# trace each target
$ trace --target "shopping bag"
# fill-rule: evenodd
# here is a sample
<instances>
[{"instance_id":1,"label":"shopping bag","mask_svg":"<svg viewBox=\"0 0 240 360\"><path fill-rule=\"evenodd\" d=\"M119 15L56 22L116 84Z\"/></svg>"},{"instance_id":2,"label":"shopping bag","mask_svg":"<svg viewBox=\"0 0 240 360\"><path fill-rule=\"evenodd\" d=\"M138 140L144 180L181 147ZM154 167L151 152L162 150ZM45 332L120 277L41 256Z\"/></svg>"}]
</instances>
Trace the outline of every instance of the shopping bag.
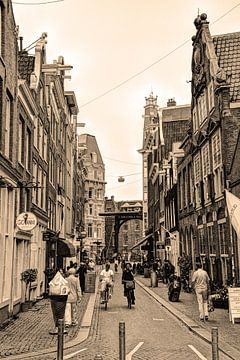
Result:
<instances>
[{"instance_id":1,"label":"shopping bag","mask_svg":"<svg viewBox=\"0 0 240 360\"><path fill-rule=\"evenodd\" d=\"M135 284L134 281L126 281L126 288L129 289L134 289L135 288Z\"/></svg>"},{"instance_id":2,"label":"shopping bag","mask_svg":"<svg viewBox=\"0 0 240 360\"><path fill-rule=\"evenodd\" d=\"M50 281L49 286L49 294L50 296L55 295L68 295L70 291L69 289L67 280L65 279L64 278L60 272L58 271L52 280Z\"/></svg>"}]
</instances>

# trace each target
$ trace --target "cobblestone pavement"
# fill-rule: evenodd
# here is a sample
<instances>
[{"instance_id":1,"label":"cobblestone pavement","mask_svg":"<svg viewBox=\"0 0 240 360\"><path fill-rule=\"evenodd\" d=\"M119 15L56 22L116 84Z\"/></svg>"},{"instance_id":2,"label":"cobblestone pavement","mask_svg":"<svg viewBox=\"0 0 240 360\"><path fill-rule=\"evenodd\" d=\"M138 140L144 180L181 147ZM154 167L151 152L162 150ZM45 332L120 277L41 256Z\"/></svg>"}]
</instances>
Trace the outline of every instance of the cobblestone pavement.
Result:
<instances>
[{"instance_id":1,"label":"cobblestone pavement","mask_svg":"<svg viewBox=\"0 0 240 360\"><path fill-rule=\"evenodd\" d=\"M132 356L132 360L147 360L151 359L172 360L199 360L199 356L195 353L193 349L198 351L207 359L211 359L211 350L210 346L195 336L183 325L171 315L160 305L155 300L148 296L144 290L137 286L136 291L136 306L130 310L127 307L126 299L123 297L121 281L121 274L116 274L113 298L110 302L107 312L96 301L95 314L95 322L94 329L88 339L77 347L69 352L73 354L82 349L82 352L72 356L71 359L94 360L96 355L101 355L104 360L115 360L119 359L119 322L124 320L126 329L126 354L130 353L140 342L143 342L142 346ZM225 356L220 355L220 360L226 360ZM98 323L96 325L96 319L98 319Z\"/></svg>"},{"instance_id":2,"label":"cobblestone pavement","mask_svg":"<svg viewBox=\"0 0 240 360\"><path fill-rule=\"evenodd\" d=\"M235 339L239 339L240 333L240 323L232 324L229 320L229 315L228 310L225 309L215 308L215 310L209 314L209 321L205 323L199 322L198 303L197 305L196 297L194 293L188 293L181 291L180 296L180 301L175 303L171 301L171 305L173 306L187 316L195 321L201 326L209 330L210 331L212 327L218 327L219 339L225 342L234 347L240 352L240 343ZM157 288L151 288L154 292L168 302L167 286L159 281ZM143 278L141 275L136 278L141 281L145 285L150 286L150 278Z\"/></svg>"},{"instance_id":3,"label":"cobblestone pavement","mask_svg":"<svg viewBox=\"0 0 240 360\"><path fill-rule=\"evenodd\" d=\"M33 308L33 309L26 312L19 313L19 317L8 324L5 328L0 330L0 358L6 358L11 355L23 354L57 346L57 336L50 335L49 332L54 326L51 308L49 300L45 299L38 302ZM66 342L73 339L76 335L80 327L81 320L88 302L90 294L84 294L78 307L78 312L77 314L80 325L70 328L68 333L65 337Z\"/></svg>"}]
</instances>

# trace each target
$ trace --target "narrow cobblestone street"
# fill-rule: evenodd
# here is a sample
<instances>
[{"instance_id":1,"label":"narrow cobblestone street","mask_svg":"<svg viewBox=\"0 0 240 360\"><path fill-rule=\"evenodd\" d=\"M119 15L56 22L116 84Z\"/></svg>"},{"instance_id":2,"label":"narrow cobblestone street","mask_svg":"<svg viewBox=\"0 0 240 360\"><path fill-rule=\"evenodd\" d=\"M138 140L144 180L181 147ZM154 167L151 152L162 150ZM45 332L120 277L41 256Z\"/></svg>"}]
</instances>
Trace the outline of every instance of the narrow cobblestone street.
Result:
<instances>
[{"instance_id":1,"label":"narrow cobblestone street","mask_svg":"<svg viewBox=\"0 0 240 360\"><path fill-rule=\"evenodd\" d=\"M146 292L142 286L136 285L136 305L130 311L127 307L126 298L124 298L120 272L115 274L114 294L107 311L100 304L98 283L96 289L97 295L89 335L86 340L64 351L64 359L77 359L93 360L96 355L101 355L104 360L113 360L119 358L119 322L124 320L126 331L126 354L130 354L127 359L145 360L158 358L179 360L212 359L211 346L195 335L158 302ZM48 334L53 325L51 309L48 300L43 300L36 304L35 309L24 313L20 313L18 318L0 331L0 340L1 358L10 359L17 355L30 360L56 360L56 353L37 355L40 350L57 347L57 337ZM239 324L232 325L229 321L227 310L217 309L211 315L209 323L199 324L198 318L197 307L194 294L187 294L182 291L179 303L170 303L182 313L198 323L199 327L210 331L212 326L219 326L219 338L238 349L236 341L239 331ZM78 309L79 326L70 328L69 333L64 337L65 344L76 338L81 326L84 313L88 315L88 305L90 294L84 294ZM144 286L160 296L163 300L167 301L167 286L161 283L155 288L149 288L150 279L138 275L136 279ZM226 360L229 358L221 354L219 359ZM31 352L36 352L31 358Z\"/></svg>"},{"instance_id":2,"label":"narrow cobblestone street","mask_svg":"<svg viewBox=\"0 0 240 360\"><path fill-rule=\"evenodd\" d=\"M119 321L124 321L126 328L126 353L129 354L139 343L143 343L138 350L131 358L136 360L161 359L191 360L200 359L193 349L194 349L202 354L202 359L211 359L211 347L193 334L172 316L159 304L145 293L138 285L136 289L136 306L130 310L127 307L126 300L123 296L121 281L121 273L117 273L115 277L114 295L106 312L101 305L99 307L99 297L95 310L95 320L100 319L97 327L95 322L94 330L91 334L88 340L83 343L77 348L67 353L77 354L70 358L75 360L79 359L92 360L98 354L102 356L104 360L111 360L119 358ZM220 355L221 360L227 359L227 357Z\"/></svg>"}]
</instances>

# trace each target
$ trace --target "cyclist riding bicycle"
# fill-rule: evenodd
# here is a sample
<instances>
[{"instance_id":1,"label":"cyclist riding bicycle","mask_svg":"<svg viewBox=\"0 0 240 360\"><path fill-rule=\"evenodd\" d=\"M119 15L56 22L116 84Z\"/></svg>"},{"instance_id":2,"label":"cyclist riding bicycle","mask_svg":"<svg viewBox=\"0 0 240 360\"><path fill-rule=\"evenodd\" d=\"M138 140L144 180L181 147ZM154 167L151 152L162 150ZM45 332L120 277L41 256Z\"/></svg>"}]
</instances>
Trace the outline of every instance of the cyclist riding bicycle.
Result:
<instances>
[{"instance_id":1,"label":"cyclist riding bicycle","mask_svg":"<svg viewBox=\"0 0 240 360\"><path fill-rule=\"evenodd\" d=\"M122 277L122 282L124 286L124 296L127 296L127 291L128 291L126 286L126 282L129 281L134 281L134 276L132 270L131 264L129 263L127 263L125 269L123 270ZM132 303L134 306L135 302L135 298L134 291L133 288L131 293L132 295Z\"/></svg>"},{"instance_id":2,"label":"cyclist riding bicycle","mask_svg":"<svg viewBox=\"0 0 240 360\"><path fill-rule=\"evenodd\" d=\"M113 297L112 296L113 283L114 279L114 274L112 270L110 268L110 264L108 263L105 264L105 269L102 270L100 274L101 288L101 302L104 303L104 292L107 285L109 288L109 298Z\"/></svg>"}]
</instances>

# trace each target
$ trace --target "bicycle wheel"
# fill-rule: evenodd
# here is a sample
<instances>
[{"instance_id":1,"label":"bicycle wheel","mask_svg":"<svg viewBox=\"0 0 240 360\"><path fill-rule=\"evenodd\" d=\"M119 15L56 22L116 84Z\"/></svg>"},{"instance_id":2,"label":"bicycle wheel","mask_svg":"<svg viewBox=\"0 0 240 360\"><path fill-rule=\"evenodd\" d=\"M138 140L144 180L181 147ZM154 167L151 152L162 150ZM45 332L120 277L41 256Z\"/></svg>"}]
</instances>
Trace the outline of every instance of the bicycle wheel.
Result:
<instances>
[{"instance_id":1,"label":"bicycle wheel","mask_svg":"<svg viewBox=\"0 0 240 360\"><path fill-rule=\"evenodd\" d=\"M132 301L132 297L131 290L128 290L127 298L128 302L128 308L131 309Z\"/></svg>"},{"instance_id":2,"label":"bicycle wheel","mask_svg":"<svg viewBox=\"0 0 240 360\"><path fill-rule=\"evenodd\" d=\"M105 312L107 309L108 303L109 291L107 288L105 291Z\"/></svg>"}]
</instances>

